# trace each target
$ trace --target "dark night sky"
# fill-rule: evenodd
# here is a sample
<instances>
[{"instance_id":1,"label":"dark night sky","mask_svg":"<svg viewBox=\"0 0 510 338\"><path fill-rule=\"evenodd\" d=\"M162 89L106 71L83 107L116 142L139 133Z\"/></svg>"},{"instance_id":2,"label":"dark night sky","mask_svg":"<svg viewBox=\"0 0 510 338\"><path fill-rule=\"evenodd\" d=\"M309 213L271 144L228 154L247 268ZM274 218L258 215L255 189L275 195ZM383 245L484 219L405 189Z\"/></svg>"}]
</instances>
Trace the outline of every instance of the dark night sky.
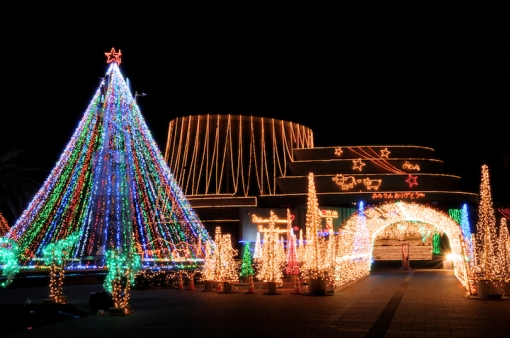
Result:
<instances>
[{"instance_id":1,"label":"dark night sky","mask_svg":"<svg viewBox=\"0 0 510 338\"><path fill-rule=\"evenodd\" d=\"M411 144L435 148L438 159L444 160L447 173L461 175L462 190L478 193L482 164L489 164L495 199L509 198L510 180L500 157L510 146L510 111L503 103L503 89L509 90L510 61L509 34L501 34L501 28L464 30L453 25L431 28L427 21L373 25L360 23L355 26L317 21L316 25L298 21L287 24L269 20L254 24L211 25L198 20L151 29L139 25L128 31L119 22L86 29L72 24L73 20L45 23L26 19L25 24L33 27L4 37L4 107L1 120L0 149L18 147L27 150L37 165L50 171L68 142L108 67L104 53L114 47L122 51L121 72L130 80L132 91L145 92L148 96L137 100L147 124L160 148L164 151L168 123L171 119L192 114L223 113L272 117L302 124L314 130L316 146L375 145Z\"/></svg>"}]
</instances>

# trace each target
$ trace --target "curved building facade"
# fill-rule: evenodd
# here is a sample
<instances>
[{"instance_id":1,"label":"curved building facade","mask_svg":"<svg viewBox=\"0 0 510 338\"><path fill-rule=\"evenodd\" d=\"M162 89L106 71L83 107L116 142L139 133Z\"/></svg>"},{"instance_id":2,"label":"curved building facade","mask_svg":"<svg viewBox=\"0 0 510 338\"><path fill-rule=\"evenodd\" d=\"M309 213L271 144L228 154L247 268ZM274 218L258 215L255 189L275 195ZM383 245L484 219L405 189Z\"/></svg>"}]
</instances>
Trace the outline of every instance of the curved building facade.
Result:
<instances>
[{"instance_id":1,"label":"curved building facade","mask_svg":"<svg viewBox=\"0 0 510 338\"><path fill-rule=\"evenodd\" d=\"M298 124L280 120L250 116L228 115L197 115L177 118L170 122L165 155L166 160L178 183L185 194L191 196L207 196L244 197L264 195L274 195L278 193L277 178L289 175L289 165L293 160L294 150L300 148L313 148L313 134L310 129Z\"/></svg>"},{"instance_id":2,"label":"curved building facade","mask_svg":"<svg viewBox=\"0 0 510 338\"><path fill-rule=\"evenodd\" d=\"M310 172L314 175L316 196L320 206L342 216L335 220L334 229L355 210L355 205L362 200L366 204L377 204L387 202L404 201L428 204L444 210L461 207L466 204L476 207L479 195L460 190L460 176L444 173L444 162L434 156L434 149L416 145L394 145L314 147L312 130L304 126L287 121L249 116L221 115L198 115L176 118L170 122L165 157L170 168L182 190L208 230L212 231L219 225L237 241L251 241L254 233L250 217L268 214L268 210L274 210L281 218L285 218L285 210L289 207L294 215L297 228L303 228L308 196L308 179Z\"/></svg>"}]
</instances>

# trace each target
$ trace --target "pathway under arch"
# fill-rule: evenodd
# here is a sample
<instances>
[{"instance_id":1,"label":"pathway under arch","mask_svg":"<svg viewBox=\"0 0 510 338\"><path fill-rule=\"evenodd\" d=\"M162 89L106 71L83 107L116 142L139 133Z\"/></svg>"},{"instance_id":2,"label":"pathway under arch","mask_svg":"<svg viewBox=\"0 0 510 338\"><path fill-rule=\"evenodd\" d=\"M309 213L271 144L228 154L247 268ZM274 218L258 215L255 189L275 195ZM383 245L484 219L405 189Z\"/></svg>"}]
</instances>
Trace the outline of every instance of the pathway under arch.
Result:
<instances>
[{"instance_id":1,"label":"pathway under arch","mask_svg":"<svg viewBox=\"0 0 510 338\"><path fill-rule=\"evenodd\" d=\"M342 246L353 248L348 260L358 260L367 274L370 268L373 245L379 232L392 225L404 221L409 221L425 223L433 226L448 236L451 250L454 273L457 278L466 289L469 290L467 271L463 243L464 241L460 225L443 212L421 204L398 201L394 202L376 205L371 205L361 209L350 217L345 223L342 230L344 239Z\"/></svg>"}]
</instances>

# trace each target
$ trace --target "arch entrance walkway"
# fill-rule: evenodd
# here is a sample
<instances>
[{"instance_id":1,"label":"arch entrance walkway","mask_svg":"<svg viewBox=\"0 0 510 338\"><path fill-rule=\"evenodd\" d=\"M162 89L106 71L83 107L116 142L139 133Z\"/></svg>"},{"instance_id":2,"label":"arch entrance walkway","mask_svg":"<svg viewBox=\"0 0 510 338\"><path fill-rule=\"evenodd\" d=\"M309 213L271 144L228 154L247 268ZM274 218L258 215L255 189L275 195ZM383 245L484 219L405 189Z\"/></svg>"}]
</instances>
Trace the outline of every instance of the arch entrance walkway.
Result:
<instances>
[{"instance_id":1,"label":"arch entrance walkway","mask_svg":"<svg viewBox=\"0 0 510 338\"><path fill-rule=\"evenodd\" d=\"M351 260L350 269L355 265L357 270L365 270L365 273L358 271L356 276L364 276L370 269L373 245L378 234L386 228L392 225L405 221L421 223L430 225L436 228L441 232L446 234L449 240L454 274L465 288L469 290L468 278L464 250L464 241L461 228L456 222L443 212L424 205L414 203L402 202L395 202L365 207L361 207L359 211L350 217L345 223L341 234L342 246L352 248L349 258L344 257L343 261ZM352 264L352 260L356 260L356 264ZM345 270L345 265L341 270Z\"/></svg>"}]
</instances>

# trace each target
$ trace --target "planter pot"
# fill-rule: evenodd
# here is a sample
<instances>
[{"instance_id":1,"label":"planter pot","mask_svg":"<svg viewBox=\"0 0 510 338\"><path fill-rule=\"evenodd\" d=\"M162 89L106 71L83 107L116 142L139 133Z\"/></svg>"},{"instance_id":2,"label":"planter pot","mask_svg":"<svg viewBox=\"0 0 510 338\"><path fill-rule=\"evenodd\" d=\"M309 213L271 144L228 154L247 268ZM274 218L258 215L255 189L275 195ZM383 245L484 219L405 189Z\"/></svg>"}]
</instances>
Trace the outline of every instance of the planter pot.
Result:
<instances>
[{"instance_id":1,"label":"planter pot","mask_svg":"<svg viewBox=\"0 0 510 338\"><path fill-rule=\"evenodd\" d=\"M203 291L208 292L217 291L215 290L214 289L215 282L214 281L205 281L204 284L204 289Z\"/></svg>"},{"instance_id":2,"label":"planter pot","mask_svg":"<svg viewBox=\"0 0 510 338\"><path fill-rule=\"evenodd\" d=\"M311 278L308 280L308 284L309 292L311 295L326 295L327 284L327 280L324 278L319 278L321 277L317 278Z\"/></svg>"},{"instance_id":3,"label":"planter pot","mask_svg":"<svg viewBox=\"0 0 510 338\"><path fill-rule=\"evenodd\" d=\"M223 292L227 293L231 293L232 291L232 286L233 284L229 282L223 282Z\"/></svg>"},{"instance_id":4,"label":"planter pot","mask_svg":"<svg viewBox=\"0 0 510 338\"><path fill-rule=\"evenodd\" d=\"M281 293L277 291L277 289L278 283L274 282L267 282L267 285L268 291L263 294L272 295L274 295L281 294Z\"/></svg>"},{"instance_id":5,"label":"planter pot","mask_svg":"<svg viewBox=\"0 0 510 338\"><path fill-rule=\"evenodd\" d=\"M500 297L504 295L508 295L507 291L510 291L510 283L499 280L480 279L477 284L477 291L479 299L486 299L496 297Z\"/></svg>"}]
</instances>

